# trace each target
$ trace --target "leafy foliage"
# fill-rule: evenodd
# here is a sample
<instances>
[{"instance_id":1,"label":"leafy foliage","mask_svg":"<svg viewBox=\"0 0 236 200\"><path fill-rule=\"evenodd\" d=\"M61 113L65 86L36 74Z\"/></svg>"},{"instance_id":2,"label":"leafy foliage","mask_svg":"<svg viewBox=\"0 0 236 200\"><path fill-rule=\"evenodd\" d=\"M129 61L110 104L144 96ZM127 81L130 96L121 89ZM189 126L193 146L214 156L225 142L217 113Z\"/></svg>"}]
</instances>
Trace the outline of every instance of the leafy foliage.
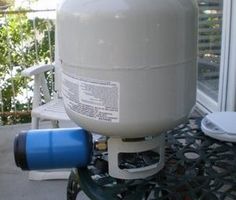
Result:
<instances>
[{"instance_id":1,"label":"leafy foliage","mask_svg":"<svg viewBox=\"0 0 236 200\"><path fill-rule=\"evenodd\" d=\"M31 107L31 99L24 103L16 100L16 96L22 95L25 89L32 90L32 89L29 85L30 80L21 76L20 72L24 69L39 63L50 63L55 56L49 52L54 52L54 48L55 40L54 35L55 27L52 21L43 19L36 18L35 21L28 18L26 13L22 12L21 14L9 15L5 18L3 16L0 18L3 23L0 26L0 88L2 92L3 99L2 100L4 112L11 112L15 110L20 111L28 111ZM26 116L18 119L14 116L2 117L2 120L5 124L11 122L24 122L30 117ZM52 49L50 51L50 41Z\"/></svg>"}]
</instances>

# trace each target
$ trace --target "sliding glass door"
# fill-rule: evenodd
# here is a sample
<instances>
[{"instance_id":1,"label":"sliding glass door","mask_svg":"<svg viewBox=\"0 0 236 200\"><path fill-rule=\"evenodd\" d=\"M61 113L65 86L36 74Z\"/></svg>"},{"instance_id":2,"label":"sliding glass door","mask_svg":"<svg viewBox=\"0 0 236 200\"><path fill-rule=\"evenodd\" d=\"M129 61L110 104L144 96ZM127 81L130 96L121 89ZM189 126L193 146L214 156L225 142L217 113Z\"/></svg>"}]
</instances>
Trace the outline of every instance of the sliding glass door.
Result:
<instances>
[{"instance_id":1,"label":"sliding glass door","mask_svg":"<svg viewBox=\"0 0 236 200\"><path fill-rule=\"evenodd\" d=\"M200 90L215 101L218 101L219 85L220 68L221 48L222 27L222 23L223 1L221 0L199 0L199 36L198 43L199 51L198 58L198 89Z\"/></svg>"},{"instance_id":2,"label":"sliding glass door","mask_svg":"<svg viewBox=\"0 0 236 200\"><path fill-rule=\"evenodd\" d=\"M223 100L223 96L226 89L224 86L226 84L224 75L227 70L228 65L224 62L227 56L227 41L230 38L227 35L229 27L228 20L228 16L230 16L230 12L231 0L197 0L199 5L199 24L198 47L198 90L197 101L200 106L209 112L217 111L222 110L221 105Z\"/></svg>"}]
</instances>

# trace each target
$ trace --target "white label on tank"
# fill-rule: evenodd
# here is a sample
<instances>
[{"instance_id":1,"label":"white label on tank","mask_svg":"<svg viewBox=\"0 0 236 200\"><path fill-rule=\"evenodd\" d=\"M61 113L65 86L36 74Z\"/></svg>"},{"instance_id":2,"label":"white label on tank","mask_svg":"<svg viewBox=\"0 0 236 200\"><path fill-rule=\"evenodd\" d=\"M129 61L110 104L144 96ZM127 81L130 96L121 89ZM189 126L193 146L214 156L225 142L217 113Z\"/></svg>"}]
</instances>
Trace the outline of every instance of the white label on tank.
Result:
<instances>
[{"instance_id":1,"label":"white label on tank","mask_svg":"<svg viewBox=\"0 0 236 200\"><path fill-rule=\"evenodd\" d=\"M66 106L75 112L85 117L96 120L110 122L119 123L119 108L120 90L120 86L119 82L101 80L79 77L75 79L63 73L62 80L63 81L62 88L63 96Z\"/></svg>"}]
</instances>

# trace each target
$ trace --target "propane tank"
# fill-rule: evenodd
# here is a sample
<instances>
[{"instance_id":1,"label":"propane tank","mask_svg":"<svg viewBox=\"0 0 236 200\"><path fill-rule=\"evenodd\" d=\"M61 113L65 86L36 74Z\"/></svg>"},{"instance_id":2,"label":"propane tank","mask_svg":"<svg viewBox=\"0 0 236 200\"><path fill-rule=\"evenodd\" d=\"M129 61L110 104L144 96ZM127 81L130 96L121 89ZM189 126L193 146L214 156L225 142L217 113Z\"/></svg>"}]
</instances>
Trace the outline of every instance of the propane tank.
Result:
<instances>
[{"instance_id":1,"label":"propane tank","mask_svg":"<svg viewBox=\"0 0 236 200\"><path fill-rule=\"evenodd\" d=\"M80 126L89 131L111 137L110 146L118 143L115 155L111 154L116 161L120 150L131 152L147 151L148 146L153 149L155 144L159 144L159 140L164 141L162 132L172 128L186 120L195 103L196 95L196 69L197 47L197 5L195 0L62 0L57 13L57 21L59 48L59 55L62 67L62 93L66 111L70 118ZM155 142L146 141L145 144L130 142L133 146L130 150L130 145L122 144L124 139L143 138L148 136L159 137ZM114 177L125 178L129 177L124 171L118 175L110 172ZM134 172L135 176L130 176L140 178L153 174L150 172L143 176L138 174L139 169ZM163 153L163 145L158 147L159 153ZM152 168L159 169L155 164ZM109 170L114 167L109 166ZM146 167L146 171L151 169Z\"/></svg>"},{"instance_id":2,"label":"propane tank","mask_svg":"<svg viewBox=\"0 0 236 200\"><path fill-rule=\"evenodd\" d=\"M59 56L62 62L63 76L63 96L67 113L74 121L87 130L110 136L130 138L158 134L163 131L171 128L184 121L195 103L196 93L197 19L197 8L194 0L98 0L94 1L88 0L63 0L60 6L57 17L59 45Z\"/></svg>"}]
</instances>

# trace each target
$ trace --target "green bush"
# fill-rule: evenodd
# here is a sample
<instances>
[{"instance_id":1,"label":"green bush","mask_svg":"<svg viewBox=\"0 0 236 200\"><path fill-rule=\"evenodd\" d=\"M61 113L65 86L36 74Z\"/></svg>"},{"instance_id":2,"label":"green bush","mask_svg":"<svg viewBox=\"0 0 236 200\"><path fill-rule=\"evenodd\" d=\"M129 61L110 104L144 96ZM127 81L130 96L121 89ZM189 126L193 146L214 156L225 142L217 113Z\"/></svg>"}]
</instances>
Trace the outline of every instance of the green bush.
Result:
<instances>
[{"instance_id":1,"label":"green bush","mask_svg":"<svg viewBox=\"0 0 236 200\"><path fill-rule=\"evenodd\" d=\"M48 33L50 34L51 42L52 46L52 54L54 51L54 46L55 42L54 35L55 27L52 21L36 18L35 21L35 30L34 26L33 20L28 18L26 13L22 12L21 14L7 15L7 19L6 22L4 17L0 18L4 22L0 26L0 89L2 90L3 102L3 110L8 113L16 110L25 112L30 109L32 104L31 100L30 98L28 103L16 101L13 94L17 96L22 94L24 89L31 90L33 89L28 85L30 80L21 76L20 72L24 69L34 65L38 63L50 63L50 57L54 58L54 55L50 56L49 37ZM28 122L30 118L26 115L13 115L5 116L6 115L2 116L2 120L3 124L15 123L20 122ZM36 42L38 47L38 60L36 59L35 38L35 31L38 37ZM46 77L51 81L50 76ZM51 31L47 31L49 26ZM11 75L14 71L14 76Z\"/></svg>"}]
</instances>

